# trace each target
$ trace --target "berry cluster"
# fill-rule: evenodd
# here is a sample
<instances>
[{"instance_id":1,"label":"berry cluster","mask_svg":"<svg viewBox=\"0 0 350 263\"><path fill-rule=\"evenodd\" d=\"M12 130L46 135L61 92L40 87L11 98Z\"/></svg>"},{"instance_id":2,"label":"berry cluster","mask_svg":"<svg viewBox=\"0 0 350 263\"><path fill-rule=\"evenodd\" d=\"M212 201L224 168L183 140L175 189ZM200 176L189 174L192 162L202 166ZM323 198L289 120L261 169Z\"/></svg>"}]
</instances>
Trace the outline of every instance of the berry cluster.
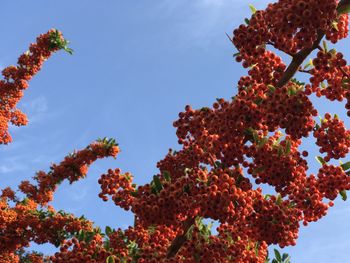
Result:
<instances>
[{"instance_id":1,"label":"berry cluster","mask_svg":"<svg viewBox=\"0 0 350 263\"><path fill-rule=\"evenodd\" d=\"M297 149L300 143L297 141L293 141L288 136L284 141L279 142L281 134L277 133L275 135L269 138L260 138L260 144L257 148L255 145L251 146L251 150L248 156L253 158L253 162L247 165L249 166L248 172L256 179L256 183L266 183L275 187L276 191L283 194L283 189L299 177L305 177L308 167L306 161L300 157L300 154Z\"/></svg>"},{"instance_id":2,"label":"berry cluster","mask_svg":"<svg viewBox=\"0 0 350 263\"><path fill-rule=\"evenodd\" d=\"M55 30L51 30L46 33L41 35L37 39L36 43L31 44L28 51L19 57L17 66L10 66L2 70L2 74L5 80L0 80L0 144L7 144L12 140L8 130L8 123L10 122L16 126L26 125L28 121L25 114L15 108L17 104L23 95L23 90L28 89L28 81L32 79L35 74L41 69L43 62L49 58L53 53L65 47L58 45L53 45L53 43L66 43L61 33Z\"/></svg>"},{"instance_id":3,"label":"berry cluster","mask_svg":"<svg viewBox=\"0 0 350 263\"><path fill-rule=\"evenodd\" d=\"M266 124L271 132L276 130L279 127L285 129L286 133L294 139L298 139L302 137L307 137L310 132L312 131L315 124L313 117L317 116L317 111L300 84L293 82L291 82L282 88L277 89L273 92L268 94L268 99L264 100L261 105L264 109L266 113Z\"/></svg>"},{"instance_id":4,"label":"berry cluster","mask_svg":"<svg viewBox=\"0 0 350 263\"><path fill-rule=\"evenodd\" d=\"M49 204L58 185L65 179L72 183L85 177L90 164L100 158L115 157L120 151L114 140L98 140L87 147L68 156L58 165L52 165L49 172L39 171L34 178L35 184L28 181L21 182L19 188L26 198L21 201L12 189L4 188L0 198L0 262L21 262L19 252L33 241L39 244L48 242L61 248L48 259L33 253L25 257L33 262L138 262L142 263L157 262L234 262L238 263L253 262L260 263L265 262L268 245L275 244L283 247L296 244L300 222L306 225L325 216L333 201L339 194L345 199L345 191L350 190L348 175L349 163L340 166L330 165L326 161L346 157L350 147L349 132L342 121L327 114L321 124L315 126L314 117L318 114L309 97L312 93L333 100L348 100L346 107L350 111L349 75L350 71L342 54L335 51L320 48L319 44L324 35L334 43L348 35L348 17L337 13L338 1L302 0L280 0L261 11L255 11L248 23L235 30L232 42L240 52L235 59L248 69L248 76L241 77L238 83L238 93L229 101L220 98L209 108L194 109L187 105L174 124L179 144L183 147L177 151L170 150L163 160L158 162L159 173L155 175L150 183L138 186L134 184L131 173L122 174L120 169L110 169L97 180L101 187L100 198L107 202L109 195L116 205L135 214L134 226L124 230L107 227L104 233L82 217L77 218L62 211L56 212ZM6 68L3 72L4 80L0 82L0 143L9 143L8 122L18 125L26 123L25 116L14 108L29 80L40 68L44 60L59 49L71 50L66 47L67 42L58 31L53 30L38 38L37 43L31 45L30 50L19 58L18 65ZM307 151L300 152L299 147L303 141L313 130L321 153L326 154L317 176L308 173ZM279 56L265 48L268 44L292 56L291 64L287 67ZM301 69L300 65L311 52L317 48L321 50L308 66L313 66L312 70ZM292 78L297 70L311 73L310 83L304 84ZM255 184L266 184L275 188L275 195L264 195L261 188L254 188L250 177L255 179ZM215 219L219 224L216 235L212 234L210 228L202 219Z\"/></svg>"},{"instance_id":5,"label":"berry cluster","mask_svg":"<svg viewBox=\"0 0 350 263\"><path fill-rule=\"evenodd\" d=\"M111 195L113 200L115 204L129 211L131 205L133 201L133 197L132 194L135 193L135 186L137 185L132 184L132 177L130 173L122 174L120 173L120 169L114 169L116 170L109 169L107 173L102 175L98 182L101 186L101 192L99 196L103 201L107 201L108 199L107 195Z\"/></svg>"},{"instance_id":6,"label":"berry cluster","mask_svg":"<svg viewBox=\"0 0 350 263\"><path fill-rule=\"evenodd\" d=\"M350 190L350 177L346 174L342 168L337 166L331 165L323 165L323 167L319 169L318 178L318 188L324 197L328 199L333 200L338 196L339 192L347 190Z\"/></svg>"},{"instance_id":7,"label":"berry cluster","mask_svg":"<svg viewBox=\"0 0 350 263\"><path fill-rule=\"evenodd\" d=\"M343 100L347 89L344 83L344 78L348 78L348 74L350 73L350 68L347 64L346 60L343 58L343 54L334 50L334 49L327 52L322 50L317 53L317 57L313 61L314 68L310 70L311 77L310 81L312 85L311 90L315 92L317 96L324 96L332 101L336 100L341 101ZM326 81L327 85L324 82Z\"/></svg>"},{"instance_id":8,"label":"berry cluster","mask_svg":"<svg viewBox=\"0 0 350 263\"><path fill-rule=\"evenodd\" d=\"M39 183L36 187L28 181L24 181L20 184L19 189L30 198L43 205L44 205L53 200L53 194L56 189L57 185L66 179L71 183L72 183L85 177L87 173L89 165L98 159L108 157L116 157L119 151L118 145L108 143L104 141L99 141L92 143L84 149L73 153L65 158L59 165L53 164L50 172L46 173L40 170L33 179Z\"/></svg>"},{"instance_id":9,"label":"berry cluster","mask_svg":"<svg viewBox=\"0 0 350 263\"><path fill-rule=\"evenodd\" d=\"M340 40L347 37L348 36L349 24L349 19L348 14L343 14L339 16L338 15L337 19L332 22L332 27L327 30L326 33L326 39L330 41L334 44L338 42Z\"/></svg>"},{"instance_id":10,"label":"berry cluster","mask_svg":"<svg viewBox=\"0 0 350 263\"><path fill-rule=\"evenodd\" d=\"M332 158L337 159L344 158L350 150L350 130L347 130L344 125L344 122L339 119L338 117L332 118L330 114L327 113L321 123L320 128L315 131L313 135L317 139L316 143L320 148L320 153L328 153L323 160L328 161Z\"/></svg>"},{"instance_id":11,"label":"berry cluster","mask_svg":"<svg viewBox=\"0 0 350 263\"><path fill-rule=\"evenodd\" d=\"M281 0L276 3L268 5L264 17L269 30L272 34L271 40L275 45L275 47L287 53L295 54L299 50L306 48L311 48L318 37L318 31L326 32L332 29L332 22L337 19L337 1L335 0L328 1L312 0Z\"/></svg>"}]
</instances>

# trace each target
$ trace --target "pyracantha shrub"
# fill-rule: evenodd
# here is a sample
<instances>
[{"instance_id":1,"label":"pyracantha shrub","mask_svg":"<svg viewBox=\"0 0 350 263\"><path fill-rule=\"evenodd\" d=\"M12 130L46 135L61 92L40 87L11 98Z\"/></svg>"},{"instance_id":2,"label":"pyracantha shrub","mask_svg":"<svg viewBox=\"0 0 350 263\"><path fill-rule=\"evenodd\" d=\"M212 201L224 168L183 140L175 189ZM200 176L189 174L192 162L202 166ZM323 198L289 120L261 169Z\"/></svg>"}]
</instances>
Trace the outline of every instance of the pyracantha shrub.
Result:
<instances>
[{"instance_id":1,"label":"pyracantha shrub","mask_svg":"<svg viewBox=\"0 0 350 263\"><path fill-rule=\"evenodd\" d=\"M330 101L347 99L345 107L350 116L350 69L343 54L334 49L328 50L326 40L335 43L348 36L348 13L350 1L292 0L279 0L263 10L252 9L253 15L235 30L230 40L238 51L235 57L248 72L238 80L238 93L231 100L217 99L212 106L194 109L188 104L173 124L181 147L178 151L169 150L165 157L157 163L158 172L148 184L138 186L133 181L133 175L117 168L108 170L98 179L101 189L99 196L104 201L111 200L118 206L135 214L135 224L125 230L108 227L103 231L86 218L55 210L50 203L59 184L66 180L73 183L86 177L90 165L98 159L117 156L119 148L115 140L106 138L97 140L86 147L67 156L58 164L53 164L48 172L38 171L31 182L25 179L19 186L20 195L10 188L2 189L0 200L0 262L215 262L258 263L268 262L268 247L275 244L284 247L296 244L301 223L307 225L324 217L337 195L346 200L346 191L350 189L350 161L337 165L328 163L333 160L347 157L350 149L350 133L338 116L327 113L318 125L317 118L318 112L310 97L324 97ZM21 99L30 79L41 69L43 62L60 49L73 53L61 33L55 29L37 38L28 51L21 55L16 66L9 66L2 71L3 78L0 82L0 144L7 144L12 141L8 129L10 123L18 126L27 124L26 115L16 108L17 102ZM307 157L309 153L300 149L305 139L313 136L323 157L316 157L321 166L317 174L310 174ZM38 244L51 243L60 249L51 256L26 251L31 241ZM304 83L295 79L298 72L310 74L309 83ZM289 262L289 256L275 251L275 262ZM276 191L272 196L263 193L261 184L272 186ZM292 56L288 64L275 53L276 49ZM214 233L204 219L218 220L218 227ZM315 49L319 52L305 67L300 66Z\"/></svg>"}]
</instances>

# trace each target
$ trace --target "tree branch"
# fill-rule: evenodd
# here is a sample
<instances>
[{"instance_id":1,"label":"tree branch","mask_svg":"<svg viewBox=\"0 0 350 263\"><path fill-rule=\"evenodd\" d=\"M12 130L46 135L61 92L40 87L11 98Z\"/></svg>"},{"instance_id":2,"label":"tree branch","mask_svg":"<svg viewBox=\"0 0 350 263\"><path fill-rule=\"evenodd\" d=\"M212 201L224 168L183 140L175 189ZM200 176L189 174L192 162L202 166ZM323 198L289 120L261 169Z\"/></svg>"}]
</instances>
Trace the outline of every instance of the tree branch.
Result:
<instances>
[{"instance_id":1,"label":"tree branch","mask_svg":"<svg viewBox=\"0 0 350 263\"><path fill-rule=\"evenodd\" d=\"M183 233L180 235L176 236L172 243L168 249L167 254L167 259L173 258L175 256L182 246L186 241L187 240L186 235L190 227L194 224L195 220L194 216L193 218L189 218L183 222Z\"/></svg>"},{"instance_id":2,"label":"tree branch","mask_svg":"<svg viewBox=\"0 0 350 263\"><path fill-rule=\"evenodd\" d=\"M349 79L350 78L349 74L346 73L344 69L340 66L338 67L345 77Z\"/></svg>"},{"instance_id":3,"label":"tree branch","mask_svg":"<svg viewBox=\"0 0 350 263\"><path fill-rule=\"evenodd\" d=\"M298 71L302 73L312 74L311 73L311 72L312 71L308 70L299 69Z\"/></svg>"},{"instance_id":4,"label":"tree branch","mask_svg":"<svg viewBox=\"0 0 350 263\"><path fill-rule=\"evenodd\" d=\"M337 8L338 14L341 14L348 13L350 8L350 0L341 0L339 3Z\"/></svg>"},{"instance_id":5,"label":"tree branch","mask_svg":"<svg viewBox=\"0 0 350 263\"><path fill-rule=\"evenodd\" d=\"M294 55L292 61L286 70L283 75L277 83L276 87L279 88L283 87L284 85L288 83L298 70L303 62L309 55L310 53L318 47L321 41L324 36L324 32L318 31L317 38L312 47L303 49Z\"/></svg>"},{"instance_id":6,"label":"tree branch","mask_svg":"<svg viewBox=\"0 0 350 263\"><path fill-rule=\"evenodd\" d=\"M324 32L320 31L318 31L317 38L312 47L310 48L306 48L300 51L296 54L293 57L292 61L286 70L283 75L277 83L276 87L280 88L287 84L290 80L295 74L298 70L300 66L310 53L314 50L318 48L321 41L325 34ZM338 5L337 10L339 14L346 13L350 8L350 0L341 0Z\"/></svg>"}]
</instances>

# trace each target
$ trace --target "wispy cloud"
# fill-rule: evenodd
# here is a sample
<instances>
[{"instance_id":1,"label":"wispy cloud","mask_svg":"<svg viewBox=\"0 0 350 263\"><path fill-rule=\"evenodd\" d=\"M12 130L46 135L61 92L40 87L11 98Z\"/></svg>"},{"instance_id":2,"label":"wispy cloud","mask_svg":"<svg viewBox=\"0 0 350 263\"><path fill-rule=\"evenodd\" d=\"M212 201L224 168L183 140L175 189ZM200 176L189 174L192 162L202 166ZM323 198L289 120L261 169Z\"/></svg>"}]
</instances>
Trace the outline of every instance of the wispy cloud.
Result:
<instances>
[{"instance_id":1,"label":"wispy cloud","mask_svg":"<svg viewBox=\"0 0 350 263\"><path fill-rule=\"evenodd\" d=\"M20 157L16 156L12 157L4 158L2 158L0 162L0 174L4 174L21 171L28 169L28 166L23 162L22 162Z\"/></svg>"},{"instance_id":2,"label":"wispy cloud","mask_svg":"<svg viewBox=\"0 0 350 263\"><path fill-rule=\"evenodd\" d=\"M79 186L79 188L77 187L71 187L70 190L70 194L73 201L78 202L83 201L87 196L89 191L89 187L88 186L84 186L84 187Z\"/></svg>"},{"instance_id":3,"label":"wispy cloud","mask_svg":"<svg viewBox=\"0 0 350 263\"><path fill-rule=\"evenodd\" d=\"M243 14L249 14L249 10L248 3L243 1L225 0L195 0L190 2L183 0L174 1L170 0L164 0L156 7L156 17L176 18L176 23L172 23L175 35L170 38L172 46L177 44L179 48L183 48L188 45L194 46L193 45L205 48L209 47L215 41L220 41L221 36L224 42L226 40L225 33L231 34L233 27L244 20ZM253 0L250 2L255 5L258 9L264 7L268 1L266 0L261 1ZM176 41L176 39L181 39L181 41Z\"/></svg>"},{"instance_id":4,"label":"wispy cloud","mask_svg":"<svg viewBox=\"0 0 350 263\"><path fill-rule=\"evenodd\" d=\"M47 97L41 96L39 97L34 99L28 102L26 102L22 103L21 108L27 114L29 119L31 123L40 121L44 119L47 114L48 110L48 102L46 98Z\"/></svg>"},{"instance_id":5,"label":"wispy cloud","mask_svg":"<svg viewBox=\"0 0 350 263\"><path fill-rule=\"evenodd\" d=\"M13 172L17 170L22 170L18 168L18 166L2 165L0 165L0 174L4 174Z\"/></svg>"}]
</instances>

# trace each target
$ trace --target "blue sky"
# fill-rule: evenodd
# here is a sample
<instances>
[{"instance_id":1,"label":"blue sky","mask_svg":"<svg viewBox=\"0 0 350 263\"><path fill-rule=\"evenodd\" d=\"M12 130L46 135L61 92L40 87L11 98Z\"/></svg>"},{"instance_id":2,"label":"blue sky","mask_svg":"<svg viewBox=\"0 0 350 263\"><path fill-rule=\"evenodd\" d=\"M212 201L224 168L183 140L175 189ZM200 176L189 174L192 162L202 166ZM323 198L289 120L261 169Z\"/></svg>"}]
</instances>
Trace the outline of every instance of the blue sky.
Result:
<instances>
[{"instance_id":1,"label":"blue sky","mask_svg":"<svg viewBox=\"0 0 350 263\"><path fill-rule=\"evenodd\" d=\"M250 13L248 3L262 9L269 1L205 0L119 1L115 0L93 1L50 1L40 0L32 1L18 0L14 1L1 1L0 7L2 11L0 30L2 37L0 53L0 68L14 64L19 54L27 50L29 43L34 41L36 36L52 28L56 28L62 31L75 51L73 57L61 51L46 62L42 71L31 81L30 86L19 106L29 117L30 123L27 127L11 128L14 143L0 147L0 189L9 185L15 187L22 180L30 178L39 170L48 170L52 162L59 162L68 153L84 147L97 138L106 136L116 138L122 151L116 160L112 159L99 161L92 165L87 179L72 185L62 184L55 196L54 206L58 209L64 209L79 216L83 214L100 226L125 227L132 222L132 215L114 206L111 202L105 203L97 197L99 190L97 178L109 168L119 167L134 174L136 183L141 184L147 182L157 172L156 162L164 157L170 147L177 148L177 139L172 124L187 103L196 108L211 105L217 97L229 98L236 93L236 82L245 72L239 64L233 61L232 56L235 51L225 34L230 34ZM348 238L350 223L350 204L336 199L336 206L329 211L329 215L317 223L301 229L297 246L284 250L291 254L293 262L346 262L350 242ZM320 112L339 111L341 117L346 120L344 106L323 100L316 103L321 107ZM338 46L349 60L349 40L343 40ZM311 171L316 172L317 165L312 156L310 162ZM43 251L54 251L50 245L36 249ZM312 138L303 148L312 147ZM316 155L316 149L312 149L310 156ZM345 122L349 128L349 117Z\"/></svg>"}]
</instances>

